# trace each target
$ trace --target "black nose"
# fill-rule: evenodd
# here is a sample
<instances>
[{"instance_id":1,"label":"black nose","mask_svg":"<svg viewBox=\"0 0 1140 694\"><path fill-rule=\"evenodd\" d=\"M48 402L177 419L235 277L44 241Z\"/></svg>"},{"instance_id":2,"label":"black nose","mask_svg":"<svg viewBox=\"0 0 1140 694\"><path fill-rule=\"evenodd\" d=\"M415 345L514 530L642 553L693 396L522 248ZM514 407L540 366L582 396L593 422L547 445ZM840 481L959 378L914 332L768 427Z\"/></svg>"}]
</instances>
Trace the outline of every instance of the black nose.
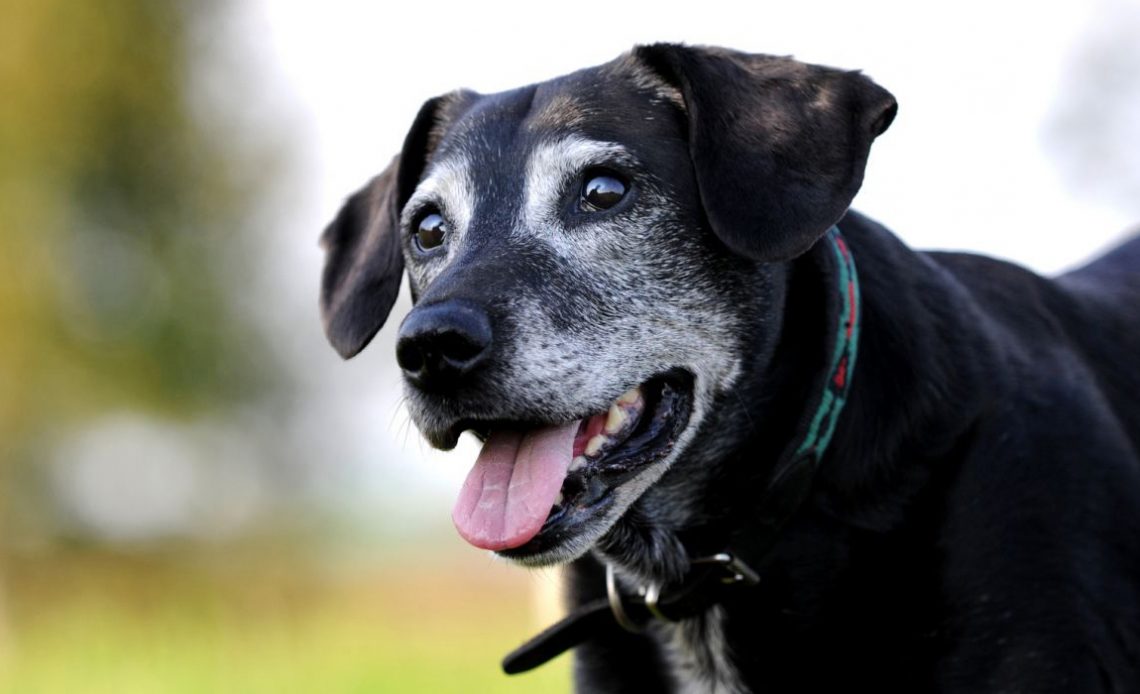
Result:
<instances>
[{"instance_id":1,"label":"black nose","mask_svg":"<svg viewBox=\"0 0 1140 694\"><path fill-rule=\"evenodd\" d=\"M426 389L443 389L455 387L463 377L471 373L489 354L492 342L492 331L489 317L483 310L467 302L451 300L440 303L419 306L410 313L401 326L398 335L396 350L397 362L413 385Z\"/></svg>"}]
</instances>

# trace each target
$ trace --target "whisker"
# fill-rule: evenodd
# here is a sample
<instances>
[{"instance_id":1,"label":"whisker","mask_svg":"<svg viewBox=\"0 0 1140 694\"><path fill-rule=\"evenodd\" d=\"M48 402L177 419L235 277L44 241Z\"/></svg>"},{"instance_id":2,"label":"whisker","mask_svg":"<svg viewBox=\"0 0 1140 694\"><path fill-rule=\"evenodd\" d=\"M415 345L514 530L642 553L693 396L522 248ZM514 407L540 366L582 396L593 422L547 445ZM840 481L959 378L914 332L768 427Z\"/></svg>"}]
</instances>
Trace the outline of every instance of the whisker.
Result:
<instances>
[{"instance_id":1,"label":"whisker","mask_svg":"<svg viewBox=\"0 0 1140 694\"><path fill-rule=\"evenodd\" d=\"M396 419L400 414L402 412L406 414L407 410L404 406L406 403L406 396L400 395L394 408L391 412L391 416L388 425L389 430L391 430L396 421Z\"/></svg>"}]
</instances>

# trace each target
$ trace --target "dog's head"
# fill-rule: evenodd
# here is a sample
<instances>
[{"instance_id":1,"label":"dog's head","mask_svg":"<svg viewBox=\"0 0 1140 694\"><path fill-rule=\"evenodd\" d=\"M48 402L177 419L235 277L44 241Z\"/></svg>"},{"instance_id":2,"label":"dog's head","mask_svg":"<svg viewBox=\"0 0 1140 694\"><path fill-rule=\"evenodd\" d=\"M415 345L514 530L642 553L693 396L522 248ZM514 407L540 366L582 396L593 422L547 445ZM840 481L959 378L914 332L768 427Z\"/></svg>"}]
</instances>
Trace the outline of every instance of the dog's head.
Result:
<instances>
[{"instance_id":1,"label":"dog's head","mask_svg":"<svg viewBox=\"0 0 1140 694\"><path fill-rule=\"evenodd\" d=\"M776 338L782 263L807 251L843 214L860 186L871 141L889 125L896 111L893 97L861 75L774 57L676 45L638 47L610 63L532 86L490 96L462 91L429 100L420 110L400 154L383 173L349 199L322 239L327 255L320 303L329 340L346 359L360 351L385 322L406 268L416 306L401 324L396 349L412 419L433 446L451 449L461 432L471 430L486 441L452 514L467 541L528 563L551 563L576 557L607 535L677 460L694 461L725 442L715 433L716 403Z\"/></svg>"}]
</instances>

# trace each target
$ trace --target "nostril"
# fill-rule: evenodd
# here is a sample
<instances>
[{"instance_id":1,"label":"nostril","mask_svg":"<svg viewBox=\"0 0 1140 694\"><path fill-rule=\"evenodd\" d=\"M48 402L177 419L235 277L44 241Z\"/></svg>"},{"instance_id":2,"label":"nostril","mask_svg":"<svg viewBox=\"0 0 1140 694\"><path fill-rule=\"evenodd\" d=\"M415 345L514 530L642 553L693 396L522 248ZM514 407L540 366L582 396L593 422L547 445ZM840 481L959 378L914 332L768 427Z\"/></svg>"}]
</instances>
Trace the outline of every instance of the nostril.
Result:
<instances>
[{"instance_id":1,"label":"nostril","mask_svg":"<svg viewBox=\"0 0 1140 694\"><path fill-rule=\"evenodd\" d=\"M401 369L412 373L418 372L423 368L425 361L424 356L416 340L412 339L403 338L397 341L396 352L397 362Z\"/></svg>"},{"instance_id":2,"label":"nostril","mask_svg":"<svg viewBox=\"0 0 1140 694\"><path fill-rule=\"evenodd\" d=\"M434 343L442 356L457 365L466 364L478 358L485 350L487 345L474 336L455 331L439 334Z\"/></svg>"}]
</instances>

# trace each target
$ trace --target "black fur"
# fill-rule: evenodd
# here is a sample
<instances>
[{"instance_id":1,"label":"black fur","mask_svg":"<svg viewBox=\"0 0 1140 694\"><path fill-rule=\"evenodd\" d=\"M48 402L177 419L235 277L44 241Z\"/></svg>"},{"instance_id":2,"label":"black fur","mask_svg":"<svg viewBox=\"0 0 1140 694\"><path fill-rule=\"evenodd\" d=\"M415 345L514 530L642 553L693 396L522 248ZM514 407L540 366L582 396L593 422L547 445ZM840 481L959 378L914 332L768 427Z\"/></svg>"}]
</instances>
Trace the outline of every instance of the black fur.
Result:
<instances>
[{"instance_id":1,"label":"black fur","mask_svg":"<svg viewBox=\"0 0 1140 694\"><path fill-rule=\"evenodd\" d=\"M576 605L605 594L600 561L615 563L626 578L668 580L685 571L689 557L724 550L764 491L828 354L824 308L833 288L809 248L836 218L855 258L864 300L859 356L848 401L808 498L766 558L760 587L739 591L720 606L721 616L633 635L614 627L576 651L575 680L583 692L714 690L714 683L764 693L864 690L879 692L1140 692L1140 238L1080 269L1050 280L1010 264L966 254L914 252L869 219L845 210L860 185L870 144L890 123L896 109L890 95L859 74L719 50L660 45L637 49L614 63L500 95L457 94L428 103L408 138L402 159L350 202L326 233L329 252L321 298L331 341L345 357L357 352L386 319L401 271L398 215L428 162L462 149L480 166L480 197L462 255L426 286L414 287L422 303L461 298L485 305L495 324L496 350L478 387L436 399L413 391L418 425L436 446L454 443L447 428L473 412L542 423L582 416L548 404L557 392L580 391L586 413L602 408L629 384L598 394L575 382L552 384L544 399L507 386L525 329L510 298L536 296L559 341L582 345L583 371L592 368L590 323L614 310L614 293L684 308L687 287L706 287L707 316L687 307L685 329L716 331L707 318L732 319L734 339L709 345L710 354L728 351L739 359L740 377L713 398L688 447L569 570L569 600ZM662 267L648 279L593 276L504 231L518 217L520 172L529 152L551 136L567 133L623 144L638 158L639 197L629 205L672 204L654 249L630 250L629 263L649 253ZM567 93L578 99L579 117L531 128L533 116ZM709 646L729 665L716 673ZM567 212L566 230L584 222Z\"/></svg>"},{"instance_id":2,"label":"black fur","mask_svg":"<svg viewBox=\"0 0 1140 694\"><path fill-rule=\"evenodd\" d=\"M858 262L865 312L860 355L851 396L810 499L771 554L761 586L726 603L728 643L748 689L757 692L812 692L867 688L881 692L1140 692L1140 364L1140 238L1075 272L1050 281L1006 263L964 254L923 254L908 250L880 226L851 212L839 224ZM681 535L693 554L718 550L730 535L733 512L755 502L764 487L763 475L754 475L786 442L787 409L803 399L796 385L813 369L813 357L796 357L812 329L789 327L769 373L745 397L750 422L763 423L707 480L703 495L713 520ZM580 648L578 670L583 691L631 691L653 661L615 663L611 644ZM811 315L818 297L801 279L794 281L782 309L786 316ZM574 566L575 595L594 599L604 594L590 557ZM657 488L684 487L689 469L672 468Z\"/></svg>"}]
</instances>

